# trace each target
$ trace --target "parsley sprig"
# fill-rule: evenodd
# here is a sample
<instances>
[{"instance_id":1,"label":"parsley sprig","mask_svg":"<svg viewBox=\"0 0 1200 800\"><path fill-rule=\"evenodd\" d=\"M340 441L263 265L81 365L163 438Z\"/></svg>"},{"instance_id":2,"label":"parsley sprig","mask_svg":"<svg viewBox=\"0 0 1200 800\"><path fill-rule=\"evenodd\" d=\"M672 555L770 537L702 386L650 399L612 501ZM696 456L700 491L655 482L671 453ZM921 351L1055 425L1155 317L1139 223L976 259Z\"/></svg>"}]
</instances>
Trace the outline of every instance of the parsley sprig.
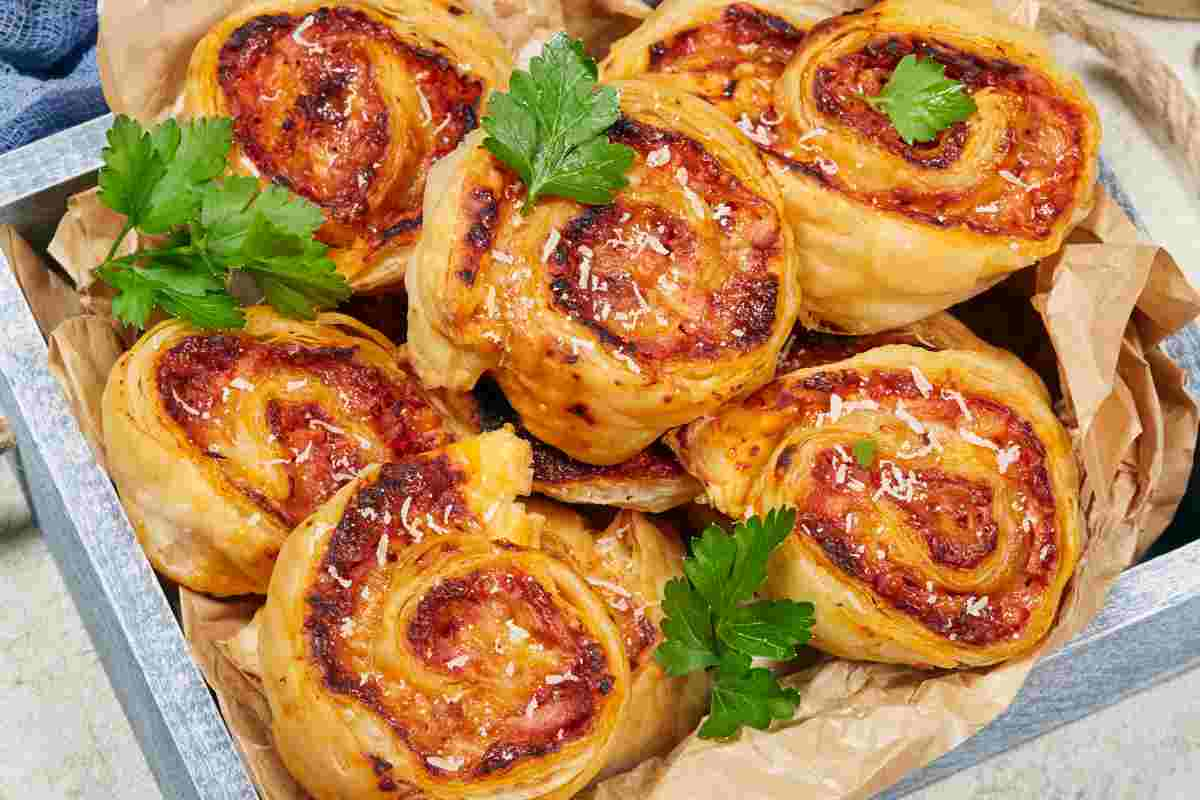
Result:
<instances>
[{"instance_id":1,"label":"parsley sprig","mask_svg":"<svg viewBox=\"0 0 1200 800\"><path fill-rule=\"evenodd\" d=\"M596 62L586 54L583 43L559 32L546 43L540 55L532 59L528 71L515 70L510 80L510 92L494 92L490 100L490 113L481 121L488 134L483 146L519 174L528 191L522 213L528 213L542 195L562 196L592 205L610 203L615 192L628 184L624 175L633 164L634 151L625 145L609 142L606 132L619 118L618 94L613 87L597 87L598 70Z\"/></svg>"},{"instance_id":2,"label":"parsley sprig","mask_svg":"<svg viewBox=\"0 0 1200 800\"><path fill-rule=\"evenodd\" d=\"M975 113L977 107L975 101L966 91L963 83L945 77L945 66L931 59L920 60L910 53L902 58L879 95L873 96L862 95L862 99L876 109L886 114L906 144L931 141L943 130Z\"/></svg>"},{"instance_id":3,"label":"parsley sprig","mask_svg":"<svg viewBox=\"0 0 1200 800\"><path fill-rule=\"evenodd\" d=\"M155 307L204 328L238 328L246 322L227 286L232 271L241 270L251 277L271 305L287 316L306 318L349 297L350 289L327 255L327 247L312 237L325 220L320 208L274 184L261 188L257 179L240 176L223 176L232 137L232 121L226 118L199 118L181 126L171 118L147 131L136 121L122 114L110 129L99 176L101 202L126 216L126 223L97 272L100 278L118 291L113 303L114 316L127 324L144 328ZM119 247L133 229L162 240L118 258Z\"/></svg>"},{"instance_id":4,"label":"parsley sprig","mask_svg":"<svg viewBox=\"0 0 1200 800\"><path fill-rule=\"evenodd\" d=\"M662 625L665 638L655 652L656 661L671 675L678 676L705 669L715 670L710 716L698 731L702 738L725 738L735 735L743 725L765 730L774 719L791 719L800 696L795 690L782 687L769 669L752 667L753 656L779 660L795 657L797 647L809 641L815 610L810 602L752 600L766 578L766 564L771 552L789 536L796 522L794 509L774 509L763 518L753 517L736 525L731 535L711 524L693 544L693 555L684 561L685 578L675 578L665 585L663 607L666 615Z\"/></svg>"}]
</instances>

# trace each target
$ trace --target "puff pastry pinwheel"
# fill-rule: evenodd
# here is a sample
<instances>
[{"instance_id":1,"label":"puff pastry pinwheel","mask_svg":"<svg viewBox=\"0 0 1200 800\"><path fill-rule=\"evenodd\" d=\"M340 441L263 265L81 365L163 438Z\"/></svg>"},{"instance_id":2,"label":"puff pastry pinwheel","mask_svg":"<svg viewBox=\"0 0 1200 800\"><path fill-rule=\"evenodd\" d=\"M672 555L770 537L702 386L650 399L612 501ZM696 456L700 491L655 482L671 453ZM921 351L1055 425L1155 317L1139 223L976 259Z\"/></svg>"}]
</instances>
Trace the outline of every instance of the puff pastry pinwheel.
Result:
<instances>
[{"instance_id":1,"label":"puff pastry pinwheel","mask_svg":"<svg viewBox=\"0 0 1200 800\"><path fill-rule=\"evenodd\" d=\"M614 465L601 466L584 463L539 440L530 433L494 381L486 376L473 389L483 429L490 430L511 423L519 435L530 442L533 452L533 487L536 492L569 503L582 503L632 509L649 512L662 512L684 504L701 494L702 490L698 482L686 472L672 452L662 442L655 442L629 459Z\"/></svg>"},{"instance_id":2,"label":"puff pastry pinwheel","mask_svg":"<svg viewBox=\"0 0 1200 800\"><path fill-rule=\"evenodd\" d=\"M460 413L469 421L470 405L425 393L404 359L381 335L341 314L321 314L314 322L289 321L264 306L247 309L247 327L235 332L200 331L179 320L166 321L145 334L114 366L103 397L103 421L111 474L148 558L158 571L193 590L223 595L265 592L278 550L291 530L365 466L440 447L470 429L454 421Z\"/></svg>"},{"instance_id":3,"label":"puff pastry pinwheel","mask_svg":"<svg viewBox=\"0 0 1200 800\"><path fill-rule=\"evenodd\" d=\"M899 344L883 347L837 363L788 373L742 402L669 435L668 441L720 511L738 517L785 505L797 508L796 529L769 561L766 589L771 596L810 600L822 608L813 635L813 645L842 657L937 667L982 666L1018 656L1034 647L1049 629L1080 553L1079 477L1069 437L1041 396L990 354L961 351L930 352Z\"/></svg>"},{"instance_id":4,"label":"puff pastry pinwheel","mask_svg":"<svg viewBox=\"0 0 1200 800\"><path fill-rule=\"evenodd\" d=\"M513 501L531 485L529 445L502 429L399 463L371 467L299 527L284 545L264 606L259 648L276 746L287 768L316 799L409 797L446 798L569 798L593 778L606 763L630 696L630 670L619 626L587 581L564 561L532 548L544 520Z\"/></svg>"},{"instance_id":5,"label":"puff pastry pinwheel","mask_svg":"<svg viewBox=\"0 0 1200 800\"><path fill-rule=\"evenodd\" d=\"M185 112L194 115L233 117L235 138L228 158L231 170L281 184L322 206L328 220L317 236L332 248L330 255L356 292L403 285L405 264L422 226L422 201L428 170L476 127L490 92L506 83L512 62L503 42L479 18L451 0L372 0L363 3L332 0L268 0L241 7L212 28L193 50L185 87Z\"/></svg>"},{"instance_id":6,"label":"puff pastry pinwheel","mask_svg":"<svg viewBox=\"0 0 1200 800\"><path fill-rule=\"evenodd\" d=\"M702 95L728 115L758 147L783 191L789 220L796 228L805 308L827 329L847 333L870 333L902 326L974 295L1009 273L1055 252L1071 229L1091 210L1101 126L1081 83L1055 63L1045 41L1034 31L1016 26L980 6L931 0L885 0L865 10L813 24L820 7L777 0L666 0L638 30L613 46L601 73L608 80L647 76ZM888 119L862 98L878 94L901 59L910 54L944 64L946 77L962 82L978 107L974 115L941 132L933 142L906 144Z\"/></svg>"},{"instance_id":7,"label":"puff pastry pinwheel","mask_svg":"<svg viewBox=\"0 0 1200 800\"><path fill-rule=\"evenodd\" d=\"M663 433L766 383L797 314L795 251L777 190L753 148L723 115L687 93L634 81L618 83L622 116L607 135L637 151L628 186L608 205L590 207L556 197L540 201L528 216L519 216L523 184L481 146L482 137L472 133L457 152L437 165L430 178L425 229L408 271L409 341L415 367L427 385L466 389L490 372L533 435L580 461L601 466L621 463L642 451Z\"/></svg>"},{"instance_id":8,"label":"puff pastry pinwheel","mask_svg":"<svg viewBox=\"0 0 1200 800\"><path fill-rule=\"evenodd\" d=\"M682 677L669 677L652 656L662 638L660 627L663 617L660 601L666 581L683 575L684 548L676 532L638 512L626 510L617 514L606 528L598 530L571 508L545 500L530 500L527 507L547 520L541 536L541 549L570 564L608 605L609 612L620 629L631 671L631 697L625 717L614 738L617 742L600 777L625 771L651 756L666 754L698 725L707 707L708 677L703 671Z\"/></svg>"}]
</instances>

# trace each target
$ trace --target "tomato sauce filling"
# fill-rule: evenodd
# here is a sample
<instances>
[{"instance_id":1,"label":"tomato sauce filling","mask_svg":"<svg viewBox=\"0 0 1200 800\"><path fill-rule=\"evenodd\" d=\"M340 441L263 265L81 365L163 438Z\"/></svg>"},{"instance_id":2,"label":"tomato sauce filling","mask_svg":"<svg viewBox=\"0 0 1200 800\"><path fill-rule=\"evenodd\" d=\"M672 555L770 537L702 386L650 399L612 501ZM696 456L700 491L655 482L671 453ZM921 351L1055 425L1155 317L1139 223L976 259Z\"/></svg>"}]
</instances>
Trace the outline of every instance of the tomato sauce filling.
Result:
<instances>
[{"instance_id":1,"label":"tomato sauce filling","mask_svg":"<svg viewBox=\"0 0 1200 800\"><path fill-rule=\"evenodd\" d=\"M538 579L505 556L516 546L500 544L486 566L438 581L419 600L400 636L414 659L443 679L437 690L375 671L368 642L383 633L368 627L383 600L388 581L382 567L397 560L400 548L443 532L471 531L481 524L462 499L461 488L467 477L443 455L383 466L377 480L353 497L332 535L307 601L310 609L305 627L314 659L329 690L352 697L378 714L422 760L427 773L445 777L484 776L509 768L520 760L550 753L587 734L615 684L604 653L572 609L562 604ZM445 556L458 547L448 538L440 551Z\"/></svg>"},{"instance_id":2,"label":"tomato sauce filling","mask_svg":"<svg viewBox=\"0 0 1200 800\"><path fill-rule=\"evenodd\" d=\"M1046 463L1046 451L1029 424L1009 408L989 399L962 393L948 386L920 386L912 374L879 372L865 377L856 371L840 370L813 374L786 386L759 390L752 403L799 412L804 428L826 425L835 406L863 402L878 404L871 414L896 416L896 423L885 422L877 442L887 435L876 456L865 464L850 452L854 442L822 447L808 456L809 474L798 497L797 535L814 540L838 568L862 582L895 608L913 615L935 633L979 647L1019 637L1041 595L1055 576L1058 561L1056 507ZM1003 526L1018 539L1022 559L1015 573L985 594L972 595L946 588L890 553L888 530L898 524L926 546L927 558L941 569L970 571L996 554ZM1006 487L1002 503L993 484L942 469L935 454L957 436L978 449L978 459L1001 478ZM781 480L793 470L799 455L794 444L780 453L774 466ZM925 430L918 434L906 419L910 415Z\"/></svg>"},{"instance_id":3,"label":"tomato sauce filling","mask_svg":"<svg viewBox=\"0 0 1200 800\"><path fill-rule=\"evenodd\" d=\"M1086 172L1085 131L1090 123L1084 110L1059 96L1051 80L1039 72L1000 58L984 58L944 43L911 36L878 35L858 52L842 55L815 66L811 102L836 127L850 128L855 136L885 150L919 170L933 172L957 166L967 143L971 121L956 123L928 143L905 144L888 118L861 98L879 94L902 57L910 54L944 64L946 77L963 82L971 95L989 89L1004 95L1008 117L995 161L973 186L927 193L903 184L880 190L857 178L859 165L831 161L822 150L822 136L834 135L822 128L801 132L774 103L775 84L805 41L805 33L790 23L749 6L735 5L725 8L716 19L674 35L650 47L650 71L676 74L684 87L708 100L728 115L761 150L781 164L864 203L939 227L964 226L976 232L1039 239L1049 238L1061 217L1075 208L1078 182ZM821 26L842 24L835 17Z\"/></svg>"},{"instance_id":4,"label":"tomato sauce filling","mask_svg":"<svg viewBox=\"0 0 1200 800\"><path fill-rule=\"evenodd\" d=\"M752 193L695 140L623 117L609 132L611 140L631 146L639 155L637 189L611 205L585 208L563 228L559 242L549 253L547 275L552 305L590 329L603 344L646 367L674 358L715 359L730 351L745 352L761 345L773 332L780 289L777 270L782 248L779 218L770 203ZM686 212L653 204L641 199L675 195Z\"/></svg>"},{"instance_id":5,"label":"tomato sauce filling","mask_svg":"<svg viewBox=\"0 0 1200 800\"><path fill-rule=\"evenodd\" d=\"M233 32L219 53L218 79L234 121L234 138L258 173L321 205L330 221L320 230L322 241L337 247L365 239L369 248L414 243L420 231L423 193L428 169L477 126L483 83L460 72L442 53L406 42L384 24L353 8L320 8L305 16L275 15L254 18ZM404 74L408 83L402 87L385 81L379 58L394 64L388 75ZM397 130L397 93L413 118Z\"/></svg>"},{"instance_id":6,"label":"tomato sauce filling","mask_svg":"<svg viewBox=\"0 0 1200 800\"><path fill-rule=\"evenodd\" d=\"M158 393L166 411L207 458L214 459L228 479L262 508L290 527L299 523L370 463L406 457L448 444L454 439L423 394L415 376L399 384L378 369L358 362L353 347L316 347L262 342L248 336L218 334L188 336L163 353L157 368Z\"/></svg>"}]
</instances>

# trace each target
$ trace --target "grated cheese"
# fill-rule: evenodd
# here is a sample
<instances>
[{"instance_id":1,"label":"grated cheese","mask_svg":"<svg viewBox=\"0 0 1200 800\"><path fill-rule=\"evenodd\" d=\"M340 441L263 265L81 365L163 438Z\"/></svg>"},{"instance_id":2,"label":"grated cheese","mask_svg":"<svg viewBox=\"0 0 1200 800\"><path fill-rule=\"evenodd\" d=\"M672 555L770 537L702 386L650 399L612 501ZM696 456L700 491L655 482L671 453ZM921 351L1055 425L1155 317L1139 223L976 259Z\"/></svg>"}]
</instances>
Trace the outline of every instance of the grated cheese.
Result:
<instances>
[{"instance_id":1,"label":"grated cheese","mask_svg":"<svg viewBox=\"0 0 1200 800\"><path fill-rule=\"evenodd\" d=\"M285 387L287 392L292 392L300 389L306 386L308 382L306 378L287 382Z\"/></svg>"},{"instance_id":2,"label":"grated cheese","mask_svg":"<svg viewBox=\"0 0 1200 800\"><path fill-rule=\"evenodd\" d=\"M515 263L514 257L506 252L493 249L491 252L493 259L503 264L511 265Z\"/></svg>"},{"instance_id":3,"label":"grated cheese","mask_svg":"<svg viewBox=\"0 0 1200 800\"><path fill-rule=\"evenodd\" d=\"M256 387L251 383L240 376L230 381L230 387L244 391L253 391Z\"/></svg>"},{"instance_id":4,"label":"grated cheese","mask_svg":"<svg viewBox=\"0 0 1200 800\"><path fill-rule=\"evenodd\" d=\"M909 427L914 432L918 434L926 434L926 427L914 416L907 409L902 400L898 400L896 406L895 411L895 415Z\"/></svg>"},{"instance_id":5,"label":"grated cheese","mask_svg":"<svg viewBox=\"0 0 1200 800\"><path fill-rule=\"evenodd\" d=\"M343 588L348 588L353 584L350 580L342 578L338 572L335 565L331 564L327 568L328 574Z\"/></svg>"},{"instance_id":6,"label":"grated cheese","mask_svg":"<svg viewBox=\"0 0 1200 800\"><path fill-rule=\"evenodd\" d=\"M439 756L428 756L426 759L427 763L434 767L447 772L458 772L464 766L465 761L462 757L458 756L443 757Z\"/></svg>"},{"instance_id":7,"label":"grated cheese","mask_svg":"<svg viewBox=\"0 0 1200 800\"><path fill-rule=\"evenodd\" d=\"M927 399L931 397L933 387L931 383L921 370L917 366L913 365L910 369L914 382L922 396Z\"/></svg>"},{"instance_id":8,"label":"grated cheese","mask_svg":"<svg viewBox=\"0 0 1200 800\"><path fill-rule=\"evenodd\" d=\"M557 248L561 240L561 233L556 229L552 229L549 234L544 244L543 248L541 261L544 263L548 261L550 257Z\"/></svg>"},{"instance_id":9,"label":"grated cheese","mask_svg":"<svg viewBox=\"0 0 1200 800\"><path fill-rule=\"evenodd\" d=\"M464 654L448 661L447 660L446 666L450 669L460 669L468 663L470 659L469 655Z\"/></svg>"},{"instance_id":10,"label":"grated cheese","mask_svg":"<svg viewBox=\"0 0 1200 800\"><path fill-rule=\"evenodd\" d=\"M670 148L666 145L650 152L647 156L646 162L649 167L656 168L663 166L670 162L671 158Z\"/></svg>"}]
</instances>

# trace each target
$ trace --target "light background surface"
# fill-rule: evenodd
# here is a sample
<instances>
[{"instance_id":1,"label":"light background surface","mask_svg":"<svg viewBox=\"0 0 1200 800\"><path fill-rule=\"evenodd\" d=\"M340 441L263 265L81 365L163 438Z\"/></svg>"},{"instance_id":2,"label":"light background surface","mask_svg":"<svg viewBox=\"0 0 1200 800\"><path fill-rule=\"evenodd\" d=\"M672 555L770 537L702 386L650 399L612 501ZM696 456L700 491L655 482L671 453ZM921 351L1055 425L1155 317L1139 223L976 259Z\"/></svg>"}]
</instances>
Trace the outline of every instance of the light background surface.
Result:
<instances>
[{"instance_id":1,"label":"light background surface","mask_svg":"<svg viewBox=\"0 0 1200 800\"><path fill-rule=\"evenodd\" d=\"M44 543L35 529L7 530L3 515L20 488L7 464L0 463L0 699L0 800L84 799L89 800L153 800L159 793ZM1174 800L1198 796L1200 784L1200 673L1199 669L914 794L920 800ZM1200 284L1200 192L1153 135L1154 122L1133 97L1125 96L1100 57L1065 39L1054 43L1063 61L1081 75L1101 110L1105 135L1102 151L1138 209L1152 238L1169 248L1196 283ZM1146 38L1183 78L1194 96L1200 97L1200 24L1150 19L1104 10L1117 24Z\"/></svg>"}]
</instances>

